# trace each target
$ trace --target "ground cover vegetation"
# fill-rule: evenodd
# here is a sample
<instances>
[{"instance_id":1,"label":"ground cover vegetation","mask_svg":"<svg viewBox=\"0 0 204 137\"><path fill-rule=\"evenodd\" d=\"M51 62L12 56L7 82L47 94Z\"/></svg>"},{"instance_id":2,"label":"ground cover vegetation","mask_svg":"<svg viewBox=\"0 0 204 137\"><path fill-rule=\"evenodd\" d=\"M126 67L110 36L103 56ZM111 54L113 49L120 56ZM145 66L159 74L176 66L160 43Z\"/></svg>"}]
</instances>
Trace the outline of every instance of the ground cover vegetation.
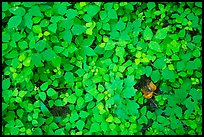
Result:
<instances>
[{"instance_id":1,"label":"ground cover vegetation","mask_svg":"<svg viewBox=\"0 0 204 137\"><path fill-rule=\"evenodd\" d=\"M48 135L52 134L59 135L125 135L129 134L140 135L181 135L188 134L193 135L202 134L202 73L201 69L202 19L202 2L110 2L106 3L102 2L2 2L2 127L2 135Z\"/></svg>"}]
</instances>

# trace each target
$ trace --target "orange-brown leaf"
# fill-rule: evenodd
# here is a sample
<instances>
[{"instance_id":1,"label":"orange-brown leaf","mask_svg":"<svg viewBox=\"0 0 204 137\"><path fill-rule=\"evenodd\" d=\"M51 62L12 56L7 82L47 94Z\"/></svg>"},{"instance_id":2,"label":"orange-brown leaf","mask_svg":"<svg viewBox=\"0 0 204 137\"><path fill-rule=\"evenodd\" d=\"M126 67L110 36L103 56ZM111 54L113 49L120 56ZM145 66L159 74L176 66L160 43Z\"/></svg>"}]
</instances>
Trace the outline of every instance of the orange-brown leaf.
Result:
<instances>
[{"instance_id":1,"label":"orange-brown leaf","mask_svg":"<svg viewBox=\"0 0 204 137\"><path fill-rule=\"evenodd\" d=\"M141 90L144 94L144 96L143 94L144 98L148 99L152 98L153 94L153 93L157 88L155 84L151 81L151 82L141 89Z\"/></svg>"},{"instance_id":2,"label":"orange-brown leaf","mask_svg":"<svg viewBox=\"0 0 204 137\"><path fill-rule=\"evenodd\" d=\"M152 98L153 94L153 92L148 93L150 94L146 94L142 95L144 96L144 98L148 99Z\"/></svg>"},{"instance_id":3,"label":"orange-brown leaf","mask_svg":"<svg viewBox=\"0 0 204 137\"><path fill-rule=\"evenodd\" d=\"M157 88L155 84L151 81L149 85L148 86L152 89L150 90L155 91Z\"/></svg>"},{"instance_id":4,"label":"orange-brown leaf","mask_svg":"<svg viewBox=\"0 0 204 137\"><path fill-rule=\"evenodd\" d=\"M152 92L146 88L148 87L145 87L140 90L145 94L148 94Z\"/></svg>"}]
</instances>

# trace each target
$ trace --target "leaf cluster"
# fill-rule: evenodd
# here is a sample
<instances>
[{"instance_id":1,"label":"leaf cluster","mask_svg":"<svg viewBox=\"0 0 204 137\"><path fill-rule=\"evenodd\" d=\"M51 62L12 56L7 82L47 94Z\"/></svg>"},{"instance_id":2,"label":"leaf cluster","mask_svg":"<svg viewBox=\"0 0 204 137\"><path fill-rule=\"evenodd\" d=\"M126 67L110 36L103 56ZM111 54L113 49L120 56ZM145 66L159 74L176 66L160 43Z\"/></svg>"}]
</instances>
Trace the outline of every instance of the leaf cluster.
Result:
<instances>
[{"instance_id":1,"label":"leaf cluster","mask_svg":"<svg viewBox=\"0 0 204 137\"><path fill-rule=\"evenodd\" d=\"M7 135L91 135L128 135L151 135L202 134L202 74L201 70L202 10L202 2L101 2L2 2L2 93L2 134ZM158 107L154 108L148 99L144 98L140 89L135 86L141 79L142 75L150 77L162 94L154 95L152 99Z\"/></svg>"}]
</instances>

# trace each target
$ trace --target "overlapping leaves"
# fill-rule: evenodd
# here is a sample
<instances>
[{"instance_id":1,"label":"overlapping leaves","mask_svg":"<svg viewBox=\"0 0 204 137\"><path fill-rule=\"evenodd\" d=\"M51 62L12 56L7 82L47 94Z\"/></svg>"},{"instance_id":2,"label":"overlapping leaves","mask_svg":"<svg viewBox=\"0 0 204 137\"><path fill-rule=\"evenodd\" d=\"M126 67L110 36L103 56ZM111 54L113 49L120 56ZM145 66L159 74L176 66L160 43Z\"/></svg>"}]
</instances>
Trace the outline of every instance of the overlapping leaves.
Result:
<instances>
[{"instance_id":1,"label":"overlapping leaves","mask_svg":"<svg viewBox=\"0 0 204 137\"><path fill-rule=\"evenodd\" d=\"M73 135L90 134L185 134L201 134L202 128L201 123L202 108L201 110L202 90L201 85L202 81L201 62L202 2L163 3L147 2L110 2L106 3L100 2L30 2L2 2L2 64L3 68L2 85L2 110L3 134L17 135L22 134L34 135L51 134L60 135L69 134ZM154 95L153 100L158 106L153 112L151 106L135 85L143 75L149 76L163 94Z\"/></svg>"}]
</instances>

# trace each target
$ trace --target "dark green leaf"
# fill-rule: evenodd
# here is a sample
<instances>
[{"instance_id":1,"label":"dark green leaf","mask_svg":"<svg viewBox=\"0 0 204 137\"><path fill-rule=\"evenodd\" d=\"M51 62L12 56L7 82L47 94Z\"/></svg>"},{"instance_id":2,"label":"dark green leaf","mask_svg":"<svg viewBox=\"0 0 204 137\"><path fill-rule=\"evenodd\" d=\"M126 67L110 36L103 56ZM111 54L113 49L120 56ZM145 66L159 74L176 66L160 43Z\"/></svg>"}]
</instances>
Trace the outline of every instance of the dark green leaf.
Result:
<instances>
[{"instance_id":1,"label":"dark green leaf","mask_svg":"<svg viewBox=\"0 0 204 137\"><path fill-rule=\"evenodd\" d=\"M156 67L158 69L162 69L166 66L166 62L163 60L166 58L161 57L163 58L159 58L153 63L154 67Z\"/></svg>"},{"instance_id":2,"label":"dark green leaf","mask_svg":"<svg viewBox=\"0 0 204 137\"><path fill-rule=\"evenodd\" d=\"M94 5L89 5L87 9L88 16L89 15L92 17L98 13L100 9L98 6Z\"/></svg>"},{"instance_id":3,"label":"dark green leaf","mask_svg":"<svg viewBox=\"0 0 204 137\"><path fill-rule=\"evenodd\" d=\"M153 71L152 71L151 75L151 79L152 79L154 83L155 81L155 83L159 81L160 77L160 73L159 70L155 70Z\"/></svg>"},{"instance_id":4,"label":"dark green leaf","mask_svg":"<svg viewBox=\"0 0 204 137\"><path fill-rule=\"evenodd\" d=\"M80 35L85 32L86 28L84 26L80 25L74 25L71 30L72 30L73 34L76 35Z\"/></svg>"},{"instance_id":5,"label":"dark green leaf","mask_svg":"<svg viewBox=\"0 0 204 137\"><path fill-rule=\"evenodd\" d=\"M134 101L128 101L127 106L128 110L131 115L136 115L138 113L138 109L140 106Z\"/></svg>"},{"instance_id":6,"label":"dark green leaf","mask_svg":"<svg viewBox=\"0 0 204 137\"><path fill-rule=\"evenodd\" d=\"M32 28L33 24L33 22L31 18L33 17L31 15L27 13L24 17L23 17L25 22L25 26L29 28L30 30Z\"/></svg>"},{"instance_id":7,"label":"dark green leaf","mask_svg":"<svg viewBox=\"0 0 204 137\"><path fill-rule=\"evenodd\" d=\"M32 61L36 67L40 67L44 66L42 62L41 63L42 57L41 59L41 54L37 53L36 53L32 55L31 58Z\"/></svg>"},{"instance_id":8,"label":"dark green leaf","mask_svg":"<svg viewBox=\"0 0 204 137\"><path fill-rule=\"evenodd\" d=\"M7 11L9 9L9 5L8 2L2 2L2 11Z\"/></svg>"},{"instance_id":9,"label":"dark green leaf","mask_svg":"<svg viewBox=\"0 0 204 137\"><path fill-rule=\"evenodd\" d=\"M47 45L48 45L46 41L42 40L39 41L34 45L36 50L39 52L43 51Z\"/></svg>"},{"instance_id":10,"label":"dark green leaf","mask_svg":"<svg viewBox=\"0 0 204 137\"><path fill-rule=\"evenodd\" d=\"M2 42L9 42L10 38L10 34L6 32L2 32Z\"/></svg>"},{"instance_id":11,"label":"dark green leaf","mask_svg":"<svg viewBox=\"0 0 204 137\"><path fill-rule=\"evenodd\" d=\"M195 2L195 5L198 7L202 8L202 2Z\"/></svg>"},{"instance_id":12,"label":"dark green leaf","mask_svg":"<svg viewBox=\"0 0 204 137\"><path fill-rule=\"evenodd\" d=\"M65 80L69 82L74 82L74 77L73 73L69 72L66 72L64 76Z\"/></svg>"},{"instance_id":13,"label":"dark green leaf","mask_svg":"<svg viewBox=\"0 0 204 137\"><path fill-rule=\"evenodd\" d=\"M157 5L153 2L148 2L147 5L148 9L151 10Z\"/></svg>"},{"instance_id":14,"label":"dark green leaf","mask_svg":"<svg viewBox=\"0 0 204 137\"><path fill-rule=\"evenodd\" d=\"M11 82L10 83L10 78L6 78L8 79L4 79L2 82L2 89L5 90L9 89Z\"/></svg>"},{"instance_id":15,"label":"dark green leaf","mask_svg":"<svg viewBox=\"0 0 204 137\"><path fill-rule=\"evenodd\" d=\"M84 103L84 99L81 97L80 96L77 100L77 106L81 107Z\"/></svg>"},{"instance_id":16,"label":"dark green leaf","mask_svg":"<svg viewBox=\"0 0 204 137\"><path fill-rule=\"evenodd\" d=\"M54 57L52 61L53 65L53 66L58 67L60 68L61 62L61 57L57 56L55 57Z\"/></svg>"},{"instance_id":17,"label":"dark green leaf","mask_svg":"<svg viewBox=\"0 0 204 137\"><path fill-rule=\"evenodd\" d=\"M63 16L66 12L67 10L67 3L63 2L59 5L58 9L58 13Z\"/></svg>"},{"instance_id":18,"label":"dark green leaf","mask_svg":"<svg viewBox=\"0 0 204 137\"><path fill-rule=\"evenodd\" d=\"M88 102L93 100L93 96L91 94L87 93L85 96L85 102Z\"/></svg>"},{"instance_id":19,"label":"dark green leaf","mask_svg":"<svg viewBox=\"0 0 204 137\"><path fill-rule=\"evenodd\" d=\"M51 115L50 114L50 112L46 106L41 102L40 108L43 114L47 116Z\"/></svg>"},{"instance_id":20,"label":"dark green leaf","mask_svg":"<svg viewBox=\"0 0 204 137\"><path fill-rule=\"evenodd\" d=\"M135 95L135 94L137 90L133 87L128 87L124 89L123 92L123 96L126 98L130 98Z\"/></svg>"},{"instance_id":21,"label":"dark green leaf","mask_svg":"<svg viewBox=\"0 0 204 137\"><path fill-rule=\"evenodd\" d=\"M8 24L8 28L13 28L18 26L18 24L19 26L22 20L22 17L20 16L13 16L9 19Z\"/></svg>"},{"instance_id":22,"label":"dark green leaf","mask_svg":"<svg viewBox=\"0 0 204 137\"><path fill-rule=\"evenodd\" d=\"M82 69L78 69L75 73L80 77L84 75L85 71Z\"/></svg>"},{"instance_id":23,"label":"dark green leaf","mask_svg":"<svg viewBox=\"0 0 204 137\"><path fill-rule=\"evenodd\" d=\"M49 61L50 61L55 58L53 57L56 57L56 53L50 48L42 52L43 59Z\"/></svg>"},{"instance_id":24,"label":"dark green leaf","mask_svg":"<svg viewBox=\"0 0 204 137\"><path fill-rule=\"evenodd\" d=\"M37 6L32 6L30 10L29 8L29 14L33 16L39 16L40 17L44 15L42 14L40 8Z\"/></svg>"},{"instance_id":25,"label":"dark green leaf","mask_svg":"<svg viewBox=\"0 0 204 137\"><path fill-rule=\"evenodd\" d=\"M52 23L54 24L51 24L48 26L48 30L54 33L56 33L57 27L57 23Z\"/></svg>"},{"instance_id":26,"label":"dark green leaf","mask_svg":"<svg viewBox=\"0 0 204 137\"><path fill-rule=\"evenodd\" d=\"M145 69L146 71L146 76L149 77L151 75L152 71L152 67L148 66L147 65Z\"/></svg>"},{"instance_id":27,"label":"dark green leaf","mask_svg":"<svg viewBox=\"0 0 204 137\"><path fill-rule=\"evenodd\" d=\"M72 19L78 15L78 12L77 11L72 9L68 9L66 13L66 15L68 19Z\"/></svg>"},{"instance_id":28,"label":"dark green leaf","mask_svg":"<svg viewBox=\"0 0 204 137\"><path fill-rule=\"evenodd\" d=\"M76 110L74 110L74 112L73 110L71 114L70 121L71 123L76 122L74 121L78 120L79 116Z\"/></svg>"},{"instance_id":29,"label":"dark green leaf","mask_svg":"<svg viewBox=\"0 0 204 137\"><path fill-rule=\"evenodd\" d=\"M69 43L67 44L70 44L72 40L72 34L70 30L66 30L62 32L62 38L67 42Z\"/></svg>"},{"instance_id":30,"label":"dark green leaf","mask_svg":"<svg viewBox=\"0 0 204 137\"><path fill-rule=\"evenodd\" d=\"M164 68L166 69L162 70L162 74L163 78L167 80L170 79L174 79L175 77L175 76L174 72L168 69L168 68Z\"/></svg>"},{"instance_id":31,"label":"dark green leaf","mask_svg":"<svg viewBox=\"0 0 204 137\"><path fill-rule=\"evenodd\" d=\"M110 9L109 11L108 9L108 18L111 19L117 19L118 18L117 13L114 9Z\"/></svg>"},{"instance_id":32,"label":"dark green leaf","mask_svg":"<svg viewBox=\"0 0 204 137\"><path fill-rule=\"evenodd\" d=\"M48 26L50 22L46 19L44 19L40 22L40 26L43 27L47 27Z\"/></svg>"},{"instance_id":33,"label":"dark green leaf","mask_svg":"<svg viewBox=\"0 0 204 137\"><path fill-rule=\"evenodd\" d=\"M116 29L120 31L123 31L121 30L125 29L126 25L126 23L125 23L121 20L119 20L116 25Z\"/></svg>"}]
</instances>

